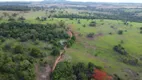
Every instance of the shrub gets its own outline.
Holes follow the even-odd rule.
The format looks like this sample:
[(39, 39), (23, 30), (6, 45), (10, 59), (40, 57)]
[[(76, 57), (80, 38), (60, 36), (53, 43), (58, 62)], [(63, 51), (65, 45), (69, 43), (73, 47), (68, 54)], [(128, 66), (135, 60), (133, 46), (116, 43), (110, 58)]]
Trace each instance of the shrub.
[(52, 53), (51, 51), (51, 55), (55, 56), (60, 55), (60, 49), (56, 47), (54, 47)]
[(123, 55), (127, 55), (128, 54), (125, 49), (126, 48), (123, 48), (120, 44), (115, 46), (114, 45), (113, 50)]
[(17, 19), (19, 20), (24, 20), (26, 19), (22, 16)]
[(85, 23), (83, 26), (84, 27), (86, 27)]
[(3, 46), (5, 47), (1, 48), (6, 51), (9, 51), (11, 49), (11, 45), (9, 44), (7, 44)]
[(123, 30), (119, 30), (118, 33), (120, 35), (124, 34), (123, 33)]
[(142, 31), (139, 32), (142, 34)]
[(88, 38), (93, 38), (94, 37), (94, 33), (90, 33), (88, 34), (87, 35)]
[(142, 27), (140, 27), (140, 30), (142, 30)]
[(8, 21), (15, 21), (15, 19), (13, 18), (9, 18)]
[(96, 22), (94, 21), (93, 21), (88, 25), (92, 27), (95, 26), (96, 26)]

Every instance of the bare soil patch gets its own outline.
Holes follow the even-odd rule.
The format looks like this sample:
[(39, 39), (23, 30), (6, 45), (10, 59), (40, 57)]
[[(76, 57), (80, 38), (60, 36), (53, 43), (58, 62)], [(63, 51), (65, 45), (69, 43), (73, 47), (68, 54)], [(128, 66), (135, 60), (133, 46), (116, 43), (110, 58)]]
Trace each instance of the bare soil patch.
[(50, 80), (51, 68), (52, 67), (48, 64), (44, 66), (42, 66), (42, 67), (36, 64), (36, 80)]
[(124, 68), (126, 69), (121, 70), (127, 73), (129, 75), (124, 75), (127, 77), (127, 76), (131, 79), (128, 80), (140, 80), (140, 77), (138, 73), (128, 68)]

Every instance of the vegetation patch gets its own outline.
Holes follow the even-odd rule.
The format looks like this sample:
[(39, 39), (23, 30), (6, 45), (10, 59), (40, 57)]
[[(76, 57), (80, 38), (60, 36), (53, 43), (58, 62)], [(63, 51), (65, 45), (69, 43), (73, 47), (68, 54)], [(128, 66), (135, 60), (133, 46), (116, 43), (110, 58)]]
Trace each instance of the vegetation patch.
[(92, 80), (90, 79), (103, 80), (103, 79), (106, 80), (104, 79), (111, 80), (112, 80), (112, 77), (110, 76), (108, 76), (108, 74), (101, 70), (101, 67), (97, 66), (90, 62), (89, 64), (88, 62), (88, 65), (83, 64), (85, 63), (80, 62), (76, 64), (72, 64), (69, 62), (62, 62), (58, 64), (55, 70), (52, 74), (52, 79), (54, 80), (58, 79), (59, 80), (63, 80), (67, 79), (72, 80), (88, 80), (86, 79)]
[[(0, 26), (0, 44), (3, 46), (0, 46), (0, 80), (9, 80), (7, 79), (16, 80), (21, 80), (19, 79), (26, 80), (35, 80), (36, 75), (35, 74), (35, 68), (33, 64), (41, 62), (38, 60), (43, 60), (45, 56), (46, 57), (51, 53), (52, 55), (57, 56), (59, 53), (60, 55), (60, 50), (61, 50), (63, 46), (60, 44), (60, 40), (65, 40), (67, 43), (69, 36), (66, 31), (66, 29), (64, 25), (64, 23), (54, 24), (34, 24), (23, 22), (24, 21), (20, 22), (10, 21), (11, 22), (1, 23)], [(51, 44), (50, 49), (45, 46), (41, 45), (42, 42), (44, 42), (44, 44)], [(12, 41), (7, 41), (9, 40), (14, 40)], [(31, 41), (33, 42), (30, 42)]]

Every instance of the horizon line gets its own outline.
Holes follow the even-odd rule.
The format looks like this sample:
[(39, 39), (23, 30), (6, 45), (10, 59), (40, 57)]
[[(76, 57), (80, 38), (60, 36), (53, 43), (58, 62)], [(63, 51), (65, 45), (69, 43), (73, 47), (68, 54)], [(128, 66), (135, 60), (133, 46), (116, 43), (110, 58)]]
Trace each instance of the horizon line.
[[(76, 2), (89, 3), (136, 3), (139, 4), (137, 3), (142, 4), (142, 2), (110, 2), (98, 1), (71, 1), (68, 0), (64, 2)], [(0, 3), (3, 2), (47, 2), (49, 1), (43, 1), (45, 0), (41, 1), (0, 1)], [(51, 1), (48, 2), (52, 2), (53, 1)], [(56, 1), (55, 0), (55, 2), (56, 2)], [(57, 2), (58, 2), (58, 1), (57, 0)]]

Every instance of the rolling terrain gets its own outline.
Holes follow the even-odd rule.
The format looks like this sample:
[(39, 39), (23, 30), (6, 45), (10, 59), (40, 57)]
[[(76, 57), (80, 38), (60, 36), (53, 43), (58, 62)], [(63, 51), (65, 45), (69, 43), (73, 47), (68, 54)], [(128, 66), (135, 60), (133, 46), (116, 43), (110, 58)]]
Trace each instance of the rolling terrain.
[[(1, 35), (0, 44), (0, 49), (1, 55), (8, 53), (5, 58), (12, 56), (12, 58), (6, 60), (10, 61), (11, 65), (5, 64), (7, 62), (1, 63), (8, 67), (11, 72), (9, 77), (8, 71), (0, 70), (5, 72), (6, 77), (0, 75), (0, 79), (5, 79), (10, 77), (14, 71), (9, 68), (14, 65), (18, 66), (24, 66), (27, 64), (31, 65), (30, 67), (18, 69), (23, 73), (18, 72), (16, 68), (15, 70), (16, 74), (21, 73), (18, 77), (14, 77), (13, 80), (19, 80), (20, 78), (19, 76), (27, 76), (22, 79), (34, 80), (32, 79), (43, 80), (50, 79), (50, 75), (53, 73), (51, 79), (56, 80), (60, 78), (59, 80), (63, 80), (67, 78), (70, 80), (79, 80), (74, 67), (81, 65), (85, 65), (85, 70), (85, 71), (89, 68), (86, 68), (89, 62), (95, 65), (95, 68), (106, 72), (110, 76), (114, 78), (109, 80), (141, 80), (142, 78), (142, 46), (142, 25), (141, 20), (142, 22), (141, 13), (142, 13), (140, 4), (135, 4), (131, 7), (130, 4), (118, 4), (88, 3), (81, 3), (79, 6), (79, 3), (62, 3), (67, 5), (58, 6), (62, 4), (60, 3), (55, 4), (51, 3), (47, 6), (42, 3), (34, 3), (39, 5), (37, 6), (33, 4), (27, 4), (30, 6), (30, 10), (26, 11), (0, 10), (0, 37)], [(26, 56), (26, 58), (21, 58), (21, 62), (17, 62), (15, 57), (19, 55), (20, 56)], [(85, 79), (80, 80), (87, 80), (86, 75), (89, 76), (84, 72), (80, 72), (81, 76)], [(67, 47), (63, 56), (60, 56), (60, 52), (65, 49), (63, 49), (65, 44)], [(68, 29), (72, 32), (73, 38), (69, 39)], [(26, 75), (27, 71), (31, 72), (31, 74)], [(68, 71), (66, 74), (63, 68)], [(20, 46), (20, 51), (16, 48)], [(5, 59), (2, 55), (0, 59)], [(72, 72), (71, 75), (67, 73)], [(62, 69), (59, 69), (61, 65)], [(64, 71), (61, 75), (61, 71)], [(74, 78), (75, 75), (78, 78)], [(25, 70), (28, 68), (30, 70)], [(3, 66), (1, 66), (3, 70)], [(51, 70), (53, 71), (51, 74)], [(0, 74), (2, 75), (2, 71)], [(69, 75), (70, 77), (66, 77)], [(82, 62), (83, 64), (79, 63)], [(93, 5), (96, 4), (96, 6)], [(17, 49), (17, 51), (14, 50)]]

